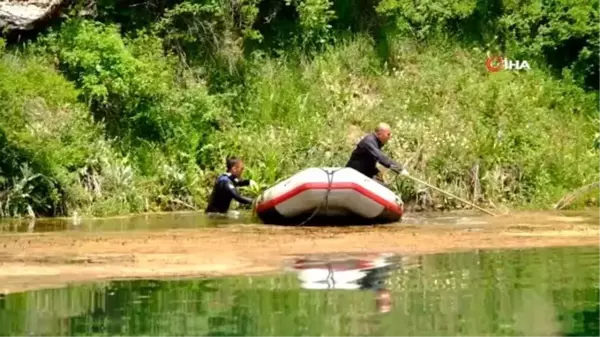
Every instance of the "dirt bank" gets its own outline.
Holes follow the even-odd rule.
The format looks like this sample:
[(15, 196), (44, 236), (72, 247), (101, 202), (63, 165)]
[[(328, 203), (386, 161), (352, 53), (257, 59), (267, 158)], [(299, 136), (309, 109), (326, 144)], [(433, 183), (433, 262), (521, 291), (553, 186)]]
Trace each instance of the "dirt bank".
[(285, 260), (293, 256), (316, 253), (347, 252), (390, 252), (408, 254), (417, 254), (476, 249), (586, 245), (599, 245), (598, 224), (585, 219), (528, 215), (517, 218), (511, 215), (511, 221), (501, 218), (488, 218), (472, 226), (445, 226), (400, 224), (380, 227), (311, 228), (274, 227), (255, 225), (237, 225), (224, 228), (121, 232), (69, 232), (8, 234), (0, 235), (0, 291), (5, 293), (61, 285), (68, 282), (123, 278), (151, 278), (175, 276), (225, 275), (277, 271)]

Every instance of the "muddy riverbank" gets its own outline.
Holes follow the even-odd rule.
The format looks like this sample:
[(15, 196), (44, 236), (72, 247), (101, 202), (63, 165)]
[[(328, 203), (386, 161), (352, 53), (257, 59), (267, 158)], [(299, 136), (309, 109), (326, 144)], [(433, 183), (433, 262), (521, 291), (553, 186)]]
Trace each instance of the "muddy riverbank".
[(441, 217), (434, 219), (416, 217), (399, 224), (376, 227), (280, 227), (233, 224), (217, 228), (194, 228), (124, 231), (67, 231), (36, 233), (7, 233), (0, 235), (0, 292), (6, 293), (38, 288), (59, 286), (67, 283), (108, 279), (230, 275), (272, 272), (279, 270), (286, 259), (305, 254), (343, 252), (386, 252), (404, 254), (422, 254), (475, 249), (505, 249), (558, 246), (599, 245), (599, 230), (597, 210), (586, 213), (566, 215), (562, 213), (519, 213), (496, 217)]

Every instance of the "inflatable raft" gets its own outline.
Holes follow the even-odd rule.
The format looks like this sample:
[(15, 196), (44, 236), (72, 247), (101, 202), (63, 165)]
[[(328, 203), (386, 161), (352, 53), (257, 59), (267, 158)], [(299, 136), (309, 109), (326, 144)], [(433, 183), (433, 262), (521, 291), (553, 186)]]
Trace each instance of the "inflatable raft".
[(327, 224), (363, 224), (367, 223), (374, 224), (396, 222), (400, 220), (403, 214), (403, 204), (400, 198), (383, 185), (353, 169), (345, 168), (308, 168), (273, 186), (264, 192), (258, 199), (255, 206), (255, 211), (258, 217), (266, 224), (312, 224), (316, 223)]

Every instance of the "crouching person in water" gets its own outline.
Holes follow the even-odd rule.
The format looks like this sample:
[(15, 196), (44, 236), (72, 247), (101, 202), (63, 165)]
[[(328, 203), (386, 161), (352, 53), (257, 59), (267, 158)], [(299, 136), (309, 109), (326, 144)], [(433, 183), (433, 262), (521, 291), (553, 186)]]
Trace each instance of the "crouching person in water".
[(233, 157), (226, 160), (227, 172), (219, 176), (216, 181), (209, 199), (208, 205), (205, 212), (210, 215), (215, 215), (219, 214), (223, 215), (227, 214), (230, 206), (231, 200), (234, 199), (241, 204), (249, 205), (253, 203), (253, 199), (240, 195), (236, 188), (239, 186), (247, 186), (255, 183), (250, 180), (241, 180), (241, 177), (244, 170), (244, 165), (242, 160), (236, 157)]

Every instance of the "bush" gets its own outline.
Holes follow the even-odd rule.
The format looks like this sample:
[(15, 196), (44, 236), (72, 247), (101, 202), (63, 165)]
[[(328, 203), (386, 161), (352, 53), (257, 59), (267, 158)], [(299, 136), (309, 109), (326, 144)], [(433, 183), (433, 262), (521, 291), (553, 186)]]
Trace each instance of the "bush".
[[(419, 52), (406, 41), (399, 41), (392, 53), (393, 67), (387, 74), (377, 74), (377, 58), (373, 45), (361, 38), (325, 53), (314, 60), (296, 65), (273, 59), (261, 60), (254, 76), (248, 80), (249, 93), (244, 110), (238, 113), (243, 126), (214, 134), (222, 145), (214, 148), (210, 158), (217, 162), (233, 153), (243, 153), (248, 163), (250, 176), (268, 185), (305, 167), (316, 166), (344, 165), (356, 141), (380, 121), (386, 121), (394, 127), (395, 133), (386, 150), (416, 174), (441, 187), (467, 198), (473, 198), (476, 186), (481, 186), (480, 195), (491, 201), (516, 205), (533, 204), (547, 208), (566, 192), (594, 179), (598, 171), (598, 150), (592, 145), (597, 133), (598, 115), (594, 105), (598, 95), (586, 93), (574, 84), (553, 80), (544, 71), (536, 70), (526, 73), (489, 73), (484, 70), (485, 53), (446, 46), (432, 46)], [(414, 199), (419, 187), (409, 182), (398, 186), (406, 199)], [(472, 177), (471, 172), (476, 166), (479, 171), (478, 177)]]
[[(598, 33), (591, 29), (596, 6), (580, 0), (567, 10), (560, 0), (550, 2), (541, 7), (531, 2), (519, 7), (507, 3), (493, 10), (494, 3), (463, 1), (442, 6), (433, 2), (417, 4), (401, 0), (361, 1), (356, 7), (324, 1), (266, 1), (156, 3), (158, 8), (122, 27), (111, 20), (126, 21), (129, 14), (114, 15), (110, 0), (101, 3), (101, 22), (73, 16), (31, 44), (7, 47), (0, 39), (0, 217), (26, 214), (56, 215), (77, 212), (99, 215), (204, 207), (209, 192), (228, 155), (241, 155), (247, 163), (247, 175), (265, 187), (309, 166), (344, 166), (356, 142), (382, 120), (391, 124), (395, 131), (386, 151), (419, 177), (462, 197), (517, 206), (549, 207), (567, 192), (592, 182), (598, 173), (598, 93), (585, 91), (585, 80), (597, 75), (597, 67)], [(489, 73), (485, 68), (485, 59), (494, 52), (508, 53), (511, 58), (529, 60), (532, 71)], [(397, 180), (393, 187), (406, 201), (417, 200), (422, 187), (409, 180)], [(434, 202), (459, 205), (434, 193)], [(560, 72), (560, 81), (550, 74)]]
[(77, 169), (85, 165), (87, 158), (93, 153), (94, 143), (101, 135), (101, 131), (91, 120), (85, 108), (77, 100), (78, 90), (39, 58), (24, 60), (7, 53), (0, 60), (0, 139), (1, 145), (0, 178), (2, 194), (0, 192), (1, 212), (6, 216), (18, 215), (29, 209), (46, 214), (55, 215), (66, 211), (69, 205), (65, 201), (69, 199), (66, 187), (76, 180)]

